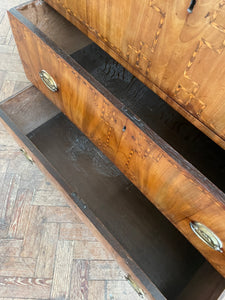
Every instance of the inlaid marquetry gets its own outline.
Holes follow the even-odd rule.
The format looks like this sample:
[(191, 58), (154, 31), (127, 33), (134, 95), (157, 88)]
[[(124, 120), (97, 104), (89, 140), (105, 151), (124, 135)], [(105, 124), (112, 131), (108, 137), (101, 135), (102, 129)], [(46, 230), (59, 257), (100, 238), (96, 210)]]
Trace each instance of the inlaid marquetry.
[[(90, 232), (75, 213), (68, 206), (63, 195), (56, 189), (34, 164), (33, 165), (25, 158), (17, 145), (0, 123), (0, 257), (1, 261), (0, 300), (34, 300), (63, 298), (66, 291), (70, 299), (82, 299), (82, 289), (77, 290), (85, 281), (88, 286), (88, 299), (94, 299), (104, 300), (105, 296), (124, 297), (128, 299), (135, 299), (139, 298), (127, 282), (117, 276), (121, 274), (121, 270), (113, 260), (111, 255), (104, 247)], [(6, 9), (22, 4), (25, 0), (0, 0), (0, 102), (20, 91), (30, 84), (25, 75), (10, 27)], [(59, 251), (56, 256), (57, 244), (59, 248), (67, 238), (66, 231), (71, 234), (74, 245), (72, 249), (71, 273), (66, 273), (65, 260), (60, 258)], [(92, 276), (97, 273), (104, 278), (105, 268), (111, 275), (109, 287), (105, 279), (98, 281), (89, 279), (89, 269), (86, 276), (82, 276), (84, 268), (83, 262), (89, 262), (94, 261), (101, 261), (101, 265), (98, 269), (92, 262)], [(61, 290), (57, 289), (57, 279), (64, 273), (67, 280), (60, 285)], [(27, 258), (28, 253), (34, 252), (37, 256), (34, 264), (32, 259)], [(32, 210), (40, 213), (41, 219), (34, 212), (32, 220), (31, 215)], [(60, 263), (64, 264), (61, 269), (57, 269)], [(68, 254), (61, 251), (63, 258)], [(77, 274), (76, 281), (73, 274)], [(22, 249), (25, 255), (21, 256)], [(30, 226), (30, 231), (26, 228)]]
[[(80, 67), (79, 63), (73, 58), (75, 53), (69, 56), (66, 48), (63, 52), (47, 38), (50, 37), (55, 40), (54, 30), (57, 31), (57, 25), (50, 31), (44, 23), (40, 23), (34, 18), (37, 8), (39, 15), (43, 13), (42, 8), (33, 3), (28, 6), (20, 12), (13, 11), (9, 13), (13, 31), (27, 76), (37, 88), (41, 90), (99, 149), (103, 152), (178, 229), (184, 233), (182, 220), (193, 217), (197, 212), (207, 215), (207, 207), (213, 205), (219, 217), (224, 215), (224, 194), (211, 183), (205, 181), (205, 177), (199, 173), (176, 152), (172, 149), (149, 128), (122, 103), (85, 70)], [(214, 254), (206, 248), (201, 248), (196, 240), (188, 235), (191, 242), (195, 240), (195, 246), (201, 249), (202, 252), (217, 268), (218, 264), (225, 265), (224, 253)], [(192, 92), (195, 97), (187, 100), (186, 105), (199, 115), (203, 116), (206, 109), (205, 103), (197, 99), (194, 107), (192, 103), (197, 97), (197, 79)], [(198, 56), (199, 49), (206, 49), (218, 55), (215, 51), (198, 44), (191, 56), (185, 70), (185, 80), (190, 83), (190, 75), (195, 76), (191, 71)], [(46, 70), (54, 79), (58, 87), (58, 92), (54, 93), (45, 86), (38, 75), (41, 69)], [(154, 19), (155, 16), (162, 18), (161, 9), (155, 9), (148, 5), (149, 11)], [(48, 25), (54, 24), (54, 19), (59, 17), (52, 9), (47, 8), (52, 18)], [(65, 31), (65, 35), (73, 37), (74, 27)], [(31, 24), (27, 26), (25, 17), (30, 18), (37, 26)], [(157, 43), (152, 55), (156, 55), (156, 50), (161, 40), (159, 35)], [(219, 237), (225, 244), (225, 237), (224, 232), (220, 232)], [(74, 44), (79, 45), (79, 39), (75, 33)], [(104, 71), (115, 73), (116, 69), (112, 68)], [(189, 90), (184, 84), (185, 92)], [(20, 38), (21, 34), (23, 36), (22, 43)], [(32, 14), (25, 13), (31, 10)], [(163, 34), (163, 26), (160, 35)], [(205, 223), (206, 227), (209, 221)]]
[[(97, 3), (88, 4), (83, 1), (62, 0), (58, 1), (45, 0), (52, 6), (80, 29), (136, 76), (152, 89), (180, 113), (222, 147), (225, 148), (225, 127), (224, 116), (225, 112), (224, 93), (224, 47), (225, 43), (224, 28), (224, 1), (198, 1), (190, 15), (187, 11), (189, 3), (169, 1), (164, 2), (147, 0), (143, 1), (128, 0), (124, 2), (118, 1), (114, 6), (110, 5), (110, 1), (101, 1)], [(115, 23), (114, 20), (121, 20)]]

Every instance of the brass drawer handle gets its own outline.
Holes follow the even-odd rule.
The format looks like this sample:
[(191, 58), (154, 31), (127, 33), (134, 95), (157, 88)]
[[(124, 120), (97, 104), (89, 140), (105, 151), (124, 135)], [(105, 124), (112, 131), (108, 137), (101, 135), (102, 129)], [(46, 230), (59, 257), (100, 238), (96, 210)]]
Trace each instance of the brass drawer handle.
[(20, 149), (20, 150), (24, 155), (28, 161), (32, 164), (34, 164), (34, 161), (29, 155), (26, 151), (25, 149), (21, 148)]
[(135, 290), (139, 297), (144, 298), (144, 293), (138, 286), (134, 281), (128, 273), (125, 277), (125, 278), (128, 282), (133, 288)]
[(53, 92), (56, 92), (58, 89), (56, 82), (54, 80), (51, 75), (47, 74), (49, 73), (44, 70), (41, 70), (39, 73), (39, 75), (44, 84), (48, 87), (47, 88)]
[(223, 251), (223, 245), (221, 241), (214, 232), (212, 232), (209, 228), (202, 224), (198, 222), (190, 222), (190, 226), (194, 233), (205, 243), (210, 247), (215, 250), (222, 253)]

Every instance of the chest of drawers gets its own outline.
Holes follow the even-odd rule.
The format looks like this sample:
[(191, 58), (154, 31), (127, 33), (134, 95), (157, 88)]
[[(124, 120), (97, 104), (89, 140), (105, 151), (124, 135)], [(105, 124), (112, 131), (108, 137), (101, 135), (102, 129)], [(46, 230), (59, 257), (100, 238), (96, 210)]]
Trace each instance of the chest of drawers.
[[(71, 205), (101, 238), (129, 274), (128, 279), (133, 278), (143, 290), (146, 297), (160, 299), (164, 296), (172, 300), (179, 295), (184, 299), (194, 293), (200, 293), (204, 290), (211, 289), (214, 297), (218, 297), (224, 286), (224, 280), (204, 260), (170, 223), (174, 224), (183, 234), (224, 277), (225, 258), (223, 248), (225, 242), (224, 205), (224, 151), (195, 128), (155, 95), (142, 83), (84, 35), (75, 27), (43, 2), (36, 1), (9, 11), (9, 15), (14, 35), (28, 79), (68, 117), (63, 116), (42, 94), (33, 87), (1, 105), (1, 117), (29, 154), (48, 174), (64, 192)], [(210, 285), (205, 281), (197, 280), (208, 272), (213, 279)], [(110, 160), (105, 157), (93, 144), (97, 146)], [(144, 194), (146, 198), (136, 189), (134, 185)], [(151, 204), (149, 200), (159, 209), (161, 213)], [(196, 280), (200, 283), (194, 288)], [(208, 227), (201, 227), (200, 222)]]

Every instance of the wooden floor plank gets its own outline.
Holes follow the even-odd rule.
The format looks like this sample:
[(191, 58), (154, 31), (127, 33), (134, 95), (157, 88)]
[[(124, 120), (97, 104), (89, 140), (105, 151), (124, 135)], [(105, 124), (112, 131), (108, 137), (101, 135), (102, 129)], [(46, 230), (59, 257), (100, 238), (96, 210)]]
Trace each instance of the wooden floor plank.
[(25, 276), (29, 277), (33, 277), (34, 275), (35, 268), (36, 262), (33, 258), (27, 258), (17, 257), (11, 256), (13, 257), (5, 256), (0, 256), (0, 276), (12, 276), (25, 277)]
[(5, 130), (1, 130), (0, 133), (0, 139), (1, 143), (0, 148), (0, 152), (2, 152), (2, 154), (5, 150), (5, 155), (8, 151), (13, 150), (14, 150), (14, 154), (16, 154), (16, 149), (18, 150), (18, 145), (17, 148), (16, 147), (16, 143)]
[(14, 49), (14, 46), (4, 45), (0, 45), (0, 53), (13, 53)]
[[(6, 297), (8, 298), (0, 298), (0, 300), (24, 300), (24, 299), (28, 300), (32, 300), (35, 298), (10, 298)], [(41, 300), (47, 300), (45, 299), (38, 299)]]
[(92, 260), (113, 260), (113, 259), (110, 253), (103, 248), (101, 243), (97, 241), (90, 241), (84, 240), (82, 241), (76, 241), (74, 247), (74, 257), (75, 259)]
[(65, 200), (62, 196), (62, 194), (50, 185), (45, 189), (41, 189), (37, 190), (34, 196), (34, 198), (33, 205), (37, 205), (54, 206), (67, 206), (67, 204)]
[(13, 210), (10, 224), (9, 229), (8, 236), (11, 238), (23, 239), (25, 236), (25, 232), (30, 209), (29, 205), (32, 199), (32, 192), (29, 190), (23, 189), (19, 189), (21, 190), (18, 190), (17, 196)]
[[(128, 283), (129, 282), (119, 281), (108, 281), (107, 284), (107, 296), (106, 300), (140, 300), (140, 297)], [(192, 300), (194, 300), (193, 298)]]
[(67, 223), (82, 224), (81, 220), (79, 219), (69, 207), (53, 206), (43, 206), (44, 210), (43, 217), (44, 215), (44, 222), (51, 223)]
[(0, 239), (4, 239), (8, 237), (8, 224), (4, 223), (0, 223)]
[(73, 261), (71, 276), (70, 296), (70, 300), (76, 300), (78, 299), (83, 300), (87, 300), (88, 298), (88, 285), (89, 265), (89, 261), (85, 260), (77, 260)]
[(15, 172), (15, 168), (21, 175), (21, 177), (26, 174), (28, 177), (29, 175), (29, 169), (33, 167), (32, 166), (28, 161), (24, 155), (21, 155), (21, 151), (20, 151), (16, 153), (15, 154), (14, 158), (9, 161), (9, 164), (7, 172), (12, 174)]
[(0, 159), (0, 174), (3, 175), (5, 174), (3, 173), (6, 173), (9, 161), (8, 163), (8, 160), (4, 159)]
[[(2, 53), (1, 55), (0, 66), (0, 70), (6, 70), (10, 72), (23, 72), (23, 67), (20, 61), (17, 53), (14, 53), (9, 56), (7, 53)], [(9, 81), (11, 81), (10, 79)]]
[(15, 276), (11, 277), (7, 276), (9, 277), (0, 277), (0, 283), (1, 291), (0, 289), (1, 297), (10, 297), (14, 299), (19, 298), (25, 299), (29, 298), (34, 299), (49, 299), (50, 290), (52, 281), (50, 280), (52, 279), (33, 278), (25, 277), (17, 277)]
[(92, 280), (120, 280), (120, 281), (124, 279), (125, 281), (125, 275), (123, 271), (119, 268), (118, 264), (114, 261), (96, 261), (92, 260), (91, 262), (90, 260), (89, 279)]
[(14, 205), (17, 196), (19, 185), (20, 179), (20, 175), (18, 174), (12, 174), (7, 172), (4, 177), (4, 179), (1, 190), (0, 199), (0, 219), (3, 224), (3, 222), (7, 223), (9, 222)]
[(53, 280), (51, 295), (51, 299), (68, 299), (70, 286), (71, 274), (73, 258), (73, 252), (74, 242), (72, 241), (68, 241), (62, 240), (64, 241), (58, 241), (55, 264)]
[[(0, 90), (1, 90), (6, 76), (6, 72), (5, 74), (4, 70), (0, 70)], [(1, 56), (1, 51), (0, 54)], [(1, 48), (1, 44), (0, 46)]]
[(97, 241), (96, 239), (89, 230), (84, 224), (78, 224), (66, 223), (62, 223), (60, 227), (60, 234), (59, 238), (61, 239), (70, 240), (84, 240), (93, 241)]
[(0, 256), (19, 256), (21, 251), (23, 240), (21, 239), (0, 239)]
[[(21, 187), (25, 188), (23, 189), (28, 189), (33, 191), (33, 196), (31, 206), (33, 203), (36, 191), (38, 191), (45, 183), (46, 179), (42, 173), (38, 170), (36, 166), (32, 165), (29, 162), (29, 166), (30, 166), (26, 171), (28, 172), (22, 172), (21, 177), (21, 183), (20, 181)], [(48, 197), (48, 195), (45, 196)]]
[(10, 31), (10, 26), (8, 18), (6, 14), (5, 13), (2, 17), (0, 25), (0, 35), (1, 37), (5, 37), (7, 36), (9, 31)]
[(31, 257), (35, 259), (38, 257), (42, 232), (41, 232), (43, 220), (42, 214), (41, 216), (40, 212), (40, 208), (38, 207), (30, 206), (29, 214), (27, 222), (26, 229), (23, 246), (21, 253), (21, 257)]
[(54, 266), (56, 251), (57, 244), (59, 231), (59, 224), (55, 223), (44, 223), (43, 226), (42, 234), (40, 244), (39, 253), (37, 258), (37, 262), (35, 274), (35, 277), (46, 278), (44, 277), (51, 278), (53, 277)]
[(15, 81), (9, 80), (4, 80), (0, 93), (0, 101), (5, 100), (3, 99), (7, 98), (7, 95), (10, 90), (10, 93), (13, 93), (15, 86)]
[[(25, 74), (23, 73), (25, 72), (18, 72), (10, 71), (12, 72), (7, 72), (6, 77), (5, 79), (8, 80), (15, 81), (16, 83), (21, 82), (28, 83), (28, 81)], [(10, 49), (10, 50), (14, 51), (14, 46), (6, 46), (11, 48)], [(1, 46), (0, 48), (0, 53), (1, 51)]]
[(89, 281), (88, 292), (88, 300), (97, 300), (95, 299), (102, 300), (106, 300), (106, 282), (104, 281)]

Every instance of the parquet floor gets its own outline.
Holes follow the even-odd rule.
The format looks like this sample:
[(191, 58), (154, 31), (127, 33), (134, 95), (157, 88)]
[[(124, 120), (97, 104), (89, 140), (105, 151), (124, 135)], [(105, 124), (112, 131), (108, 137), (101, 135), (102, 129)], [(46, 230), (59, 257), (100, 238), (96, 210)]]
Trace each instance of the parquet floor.
[[(0, 300), (47, 299), (64, 300), (62, 299), (81, 300), (135, 300), (139, 298), (130, 286), (124, 279), (124, 273), (110, 255), (88, 230), (87, 228), (71, 210), (67, 205), (63, 197), (35, 166), (30, 164), (22, 154), (17, 145), (0, 124)], [(0, 0), (0, 101), (29, 85), (24, 73), (9, 25), (6, 10), (25, 1), (23, 0)]]

